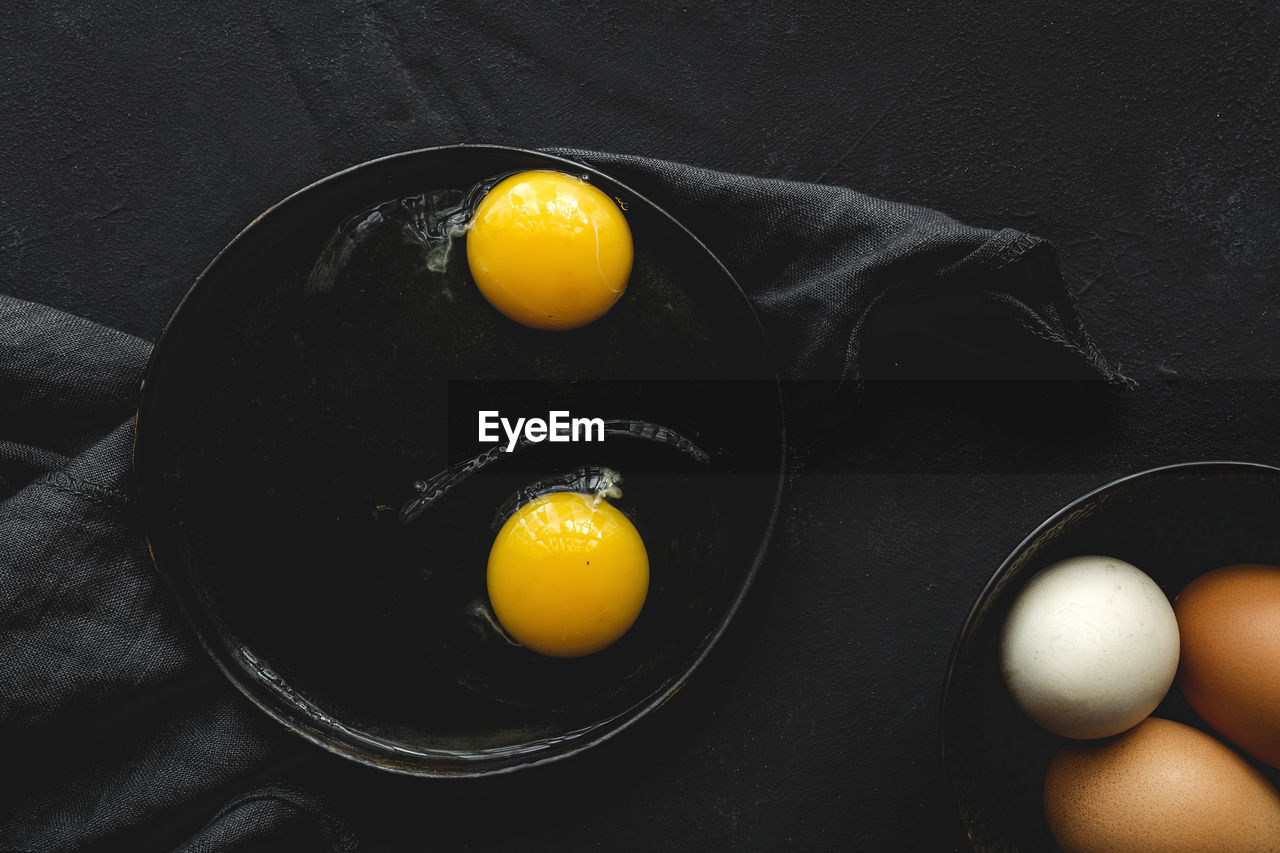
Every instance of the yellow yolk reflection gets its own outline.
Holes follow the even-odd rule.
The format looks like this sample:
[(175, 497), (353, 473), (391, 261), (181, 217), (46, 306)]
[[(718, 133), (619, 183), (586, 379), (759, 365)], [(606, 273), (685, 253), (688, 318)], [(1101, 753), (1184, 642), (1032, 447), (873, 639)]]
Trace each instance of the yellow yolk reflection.
[(551, 330), (573, 329), (588, 324), (606, 313), (624, 292), (634, 259), (632, 239), (627, 221), (613, 200), (599, 189), (571, 175), (548, 171), (528, 171), (509, 177), (489, 191), (478, 206), (467, 235), (467, 256), (472, 276), (484, 297), (501, 313), (526, 326)]
[(489, 557), (487, 575), (489, 597), (499, 623), (521, 644), (541, 654), (557, 657), (577, 657), (601, 650), (622, 636), (636, 620), (647, 596), (649, 573), (647, 553), (638, 531), (625, 515), (605, 500), (574, 492), (557, 492), (529, 501), (505, 522), (496, 538)]

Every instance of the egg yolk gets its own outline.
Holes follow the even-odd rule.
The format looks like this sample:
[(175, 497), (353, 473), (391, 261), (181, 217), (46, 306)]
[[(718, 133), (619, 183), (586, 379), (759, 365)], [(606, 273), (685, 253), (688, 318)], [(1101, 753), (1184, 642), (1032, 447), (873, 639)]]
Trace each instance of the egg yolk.
[(558, 492), (539, 497), (523, 505), (501, 528), (491, 549), (487, 571), (488, 592), (495, 615), (504, 629), (523, 645), (536, 652), (553, 657), (578, 657), (601, 650), (621, 637), (636, 620), (647, 596), (649, 570), (647, 553), (638, 531), (624, 514), (604, 499), (575, 492)]
[(551, 330), (573, 329), (588, 324), (605, 314), (624, 292), (633, 262), (633, 246), (629, 226), (615, 202), (601, 190), (573, 176), (553, 171), (527, 171), (504, 179), (486, 194), (477, 208), (468, 232), (466, 245), (469, 268), (480, 291), (494, 307), (509, 318), (530, 327)]

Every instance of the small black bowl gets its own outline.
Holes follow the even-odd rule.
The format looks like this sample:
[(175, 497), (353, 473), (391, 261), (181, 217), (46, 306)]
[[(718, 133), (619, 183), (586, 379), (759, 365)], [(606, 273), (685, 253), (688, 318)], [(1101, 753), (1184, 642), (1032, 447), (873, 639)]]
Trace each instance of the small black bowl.
[[(335, 174), (283, 200), (254, 221), (204, 270), (165, 330), (151, 358), (137, 419), (135, 465), (153, 558), (212, 657), (247, 696), (284, 725), (334, 752), (374, 766), (425, 776), (484, 775), (563, 758), (614, 735), (671, 697), (711, 648), (734, 614), (761, 561), (781, 500), (784, 436), (779, 386), (760, 324), (732, 276), (693, 235), (653, 203), (584, 164), (540, 153), (496, 146), (453, 146), (390, 156)], [(486, 559), (503, 512), (533, 493), (608, 468), (623, 475), (620, 507), (644, 536), (651, 567), (650, 593), (636, 625), (612, 647), (578, 660), (549, 659), (509, 643), (490, 621), (484, 582)], [(576, 331), (544, 332), (522, 327), (490, 308), (469, 279), (463, 234), (444, 256), (445, 213), (463, 213), (500, 177), (526, 169), (553, 169), (582, 176), (617, 200), (634, 233), (635, 261), (627, 292), (606, 316)], [(544, 419), (552, 410), (624, 423), (602, 443), (537, 443), (513, 453), (490, 453), (477, 434), (481, 410)], [(410, 512), (426, 483), (448, 487), (422, 512)]]
[[(995, 573), (970, 612), (953, 652), (943, 698), (941, 733), (944, 768), (959, 815), (974, 851), (1051, 851), (1059, 849), (1050, 834), (1042, 806), (1043, 780), (1049, 761), (1066, 740), (1039, 728), (1016, 707), (1001, 678), (998, 659), (999, 635), (1010, 606), (1023, 586), (1040, 570), (1063, 558), (1098, 553), (1127, 561), (1151, 576), (1171, 599), (1197, 576), (1228, 564), (1252, 562), (1280, 565), (1280, 468), (1239, 462), (1196, 462), (1158, 468), (1121, 478), (1081, 497), (1053, 515), (1026, 538)], [(1174, 686), (1153, 715), (1205, 728)], [(1259, 767), (1274, 782), (1280, 783), (1280, 771)]]

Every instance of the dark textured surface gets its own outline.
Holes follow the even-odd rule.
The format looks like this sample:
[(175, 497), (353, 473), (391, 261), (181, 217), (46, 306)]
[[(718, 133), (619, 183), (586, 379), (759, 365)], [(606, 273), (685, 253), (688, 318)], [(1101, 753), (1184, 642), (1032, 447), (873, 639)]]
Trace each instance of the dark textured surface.
[[(551, 6), (536, 15), (495, 6), (393, 2), (229, 4), (209, 9), (15, 3), (0, 37), (0, 160), (7, 176), (0, 204), (0, 290), (74, 311), (145, 338), (154, 338), (193, 277), (246, 222), (287, 193), (336, 169), (397, 150), (460, 141), (591, 148), (665, 157), (717, 168), (847, 185), (875, 195), (934, 206), (975, 225), (1016, 227), (1054, 240), (1093, 338), (1140, 385), (1103, 406), (1041, 389), (975, 388), (971, 383), (871, 382), (855, 403), (853, 418), (812, 442), (757, 588), (702, 674), (657, 716), (607, 752), (539, 775), (458, 786), (390, 778), (303, 751), (301, 776), (332, 799), (371, 850), (419, 849), (427, 836), (441, 849), (779, 849), (949, 850), (960, 844), (941, 782), (936, 733), (943, 677), (954, 636), (989, 574), (1033, 526), (1077, 494), (1116, 475), (1165, 462), (1214, 457), (1274, 462), (1280, 346), (1280, 127), (1279, 13), (1261, 2), (1178, 9), (1132, 1), (1077, 12), (1025, 5), (799, 12), (766, 3)], [(911, 367), (919, 336), (965, 337), (944, 317), (928, 327), (885, 319), (867, 355), (882, 376)], [(220, 802), (203, 814), (157, 819), (153, 844), (174, 844), (212, 817)]]

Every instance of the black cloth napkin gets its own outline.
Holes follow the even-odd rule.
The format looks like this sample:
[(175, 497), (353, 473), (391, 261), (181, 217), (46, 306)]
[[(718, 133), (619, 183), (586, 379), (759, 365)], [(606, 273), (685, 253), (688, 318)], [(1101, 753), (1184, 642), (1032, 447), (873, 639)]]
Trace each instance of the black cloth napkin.
[(983, 332), (958, 330), (935, 334), (931, 353), (913, 358), (936, 376), (956, 374), (944, 361), (965, 356), (966, 378), (1101, 379), (1117, 385), (1128, 381), (1100, 354), (1084, 330), (1050, 242), (1014, 229), (991, 230), (971, 227), (932, 209), (879, 199), (841, 187), (742, 176), (634, 156), (562, 149), (553, 152), (597, 167), (649, 198), (691, 229), (732, 272), (760, 315), (783, 382), (855, 382), (863, 378), (863, 325), (885, 302), (914, 303), (910, 323), (947, 326), (949, 315), (960, 314), (980, 325)]
[[(280, 784), (307, 745), (280, 729), (235, 692), (199, 647), (148, 559), (131, 478), (132, 414), (151, 344), (41, 305), (0, 296), (0, 735), (7, 769), (0, 777), (0, 850), (354, 850), (358, 842), (341, 822), (342, 801)], [(784, 380), (857, 383), (862, 377), (864, 327), (887, 302), (910, 305), (899, 317), (931, 316), (940, 367), (962, 350), (987, 352), (969, 363), (995, 376), (1125, 381), (1101, 357), (1084, 332), (1049, 243), (1017, 231), (971, 228), (933, 210), (875, 199), (847, 189), (734, 175), (631, 156), (560, 150), (611, 174), (686, 222), (735, 275), (759, 312)], [(980, 322), (970, 310), (977, 304), (994, 312)], [(897, 363), (891, 354), (879, 362), (888, 371)], [(965, 336), (969, 321), (983, 334)]]

